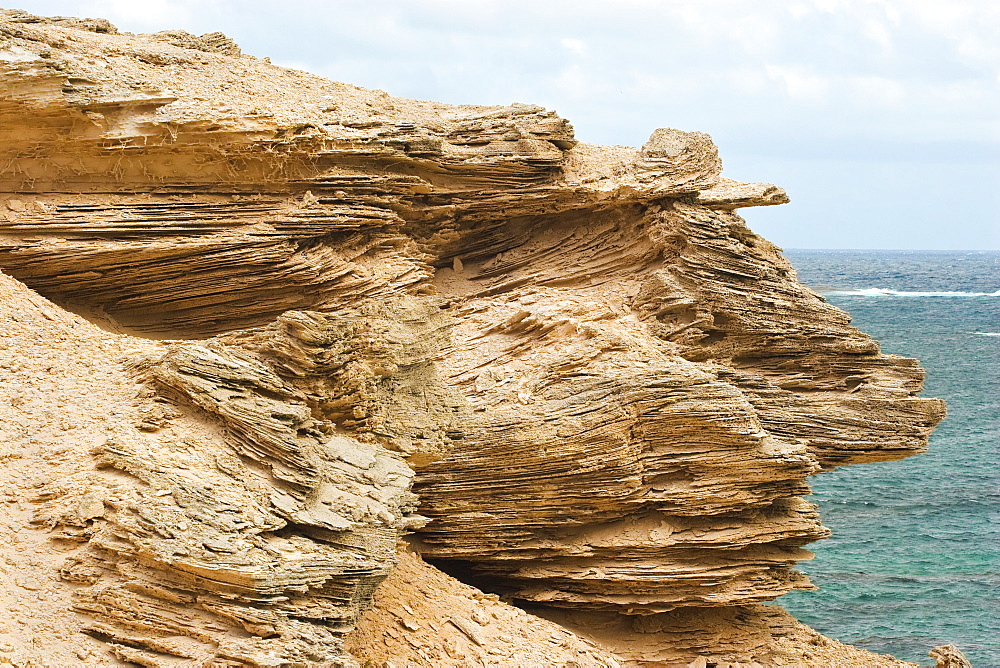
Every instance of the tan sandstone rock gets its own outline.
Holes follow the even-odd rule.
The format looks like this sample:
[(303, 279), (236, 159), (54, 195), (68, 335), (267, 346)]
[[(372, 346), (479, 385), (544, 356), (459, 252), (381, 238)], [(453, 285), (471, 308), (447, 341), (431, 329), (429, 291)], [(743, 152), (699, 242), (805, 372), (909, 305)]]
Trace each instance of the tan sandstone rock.
[[(706, 662), (900, 665), (893, 660), (830, 642), (767, 603), (810, 582), (793, 565), (812, 556), (803, 546), (828, 534), (806, 496), (808, 475), (840, 465), (898, 459), (922, 451), (944, 405), (918, 396), (924, 376), (916, 361), (885, 354), (841, 312), (801, 285), (779, 249), (750, 231), (734, 209), (787, 202), (780, 187), (723, 179), (717, 149), (706, 134), (659, 128), (641, 149), (577, 144), (568, 121), (536, 105), (456, 106), (396, 98), (246, 57), (222, 34), (120, 34), (106, 21), (40, 18), (4, 9), (0, 13), (0, 347), (3, 457), (19, 464), (3, 470), (9, 497), (3, 529), (18, 550), (3, 552), (10, 615), (0, 633), (0, 655), (12, 662), (200, 663), (266, 665), (398, 660), (409, 663), (562, 661), (588, 665)], [(403, 537), (428, 563), (398, 548)], [(529, 616), (482, 591), (533, 610)]]

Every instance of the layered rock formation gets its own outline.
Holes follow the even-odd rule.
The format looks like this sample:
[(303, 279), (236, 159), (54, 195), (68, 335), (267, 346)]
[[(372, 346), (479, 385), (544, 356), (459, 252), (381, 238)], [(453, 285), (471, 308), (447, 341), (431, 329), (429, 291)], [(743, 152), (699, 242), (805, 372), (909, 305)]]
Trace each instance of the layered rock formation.
[[(221, 35), (119, 35), (107, 22), (45, 19), (0, 11), (0, 269), (39, 294), (103, 327), (103, 333), (3, 278), (11, 309), (4, 334), (11, 360), (31, 347), (31, 332), (46, 332), (60, 355), (110, 357), (105, 377), (73, 370), (72, 395), (108, 396), (86, 415), (91, 442), (60, 446), (46, 422), (40, 447), (28, 427), (10, 432), (36, 476), (16, 484), (24, 506), (10, 527), (34, 518), (57, 543), (35, 538), (44, 553), (69, 545), (50, 582), (53, 613), (99, 651), (148, 666), (188, 660), (258, 664), (350, 661), (342, 643), (396, 561), (396, 543), (407, 532), (414, 550), (453, 575), (584, 633), (603, 628), (604, 651), (544, 622), (520, 640), (524, 658), (544, 647), (558, 660), (592, 662), (685, 660), (782, 661), (824, 656), (816, 635), (778, 648), (795, 622), (763, 603), (810, 583), (792, 567), (810, 555), (802, 546), (827, 535), (806, 495), (808, 475), (839, 465), (897, 459), (920, 451), (943, 410), (939, 401), (918, 397), (923, 374), (915, 361), (883, 354), (844, 314), (804, 287), (778, 249), (749, 230), (733, 210), (788, 201), (779, 187), (725, 180), (716, 148), (706, 134), (657, 129), (641, 149), (578, 144), (567, 121), (537, 106), (452, 106), (396, 98), (293, 71), (244, 55)], [(469, 652), (424, 646), (411, 660), (518, 660), (488, 649), (505, 638), (473, 628), (468, 615), (450, 623)], [(415, 621), (395, 630), (431, 641), (425, 625)], [(365, 642), (350, 646), (364, 660)]]

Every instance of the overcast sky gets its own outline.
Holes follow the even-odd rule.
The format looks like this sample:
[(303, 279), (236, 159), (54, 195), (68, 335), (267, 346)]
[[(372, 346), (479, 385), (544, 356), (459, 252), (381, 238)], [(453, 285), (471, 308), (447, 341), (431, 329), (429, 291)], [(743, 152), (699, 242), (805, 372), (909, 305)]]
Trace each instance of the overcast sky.
[(776, 183), (788, 190), (792, 204), (742, 211), (755, 230), (786, 248), (999, 249), (1000, 240), (1000, 0), (281, 0), (20, 0), (3, 0), (4, 5), (44, 15), (107, 17), (121, 29), (137, 33), (179, 28), (198, 34), (220, 30), (236, 40), (245, 52), (335, 79), (404, 96), (458, 103), (499, 104), (530, 101), (556, 110), (572, 122), (581, 141), (641, 145), (655, 127), (708, 131), (720, 147), (727, 177)]

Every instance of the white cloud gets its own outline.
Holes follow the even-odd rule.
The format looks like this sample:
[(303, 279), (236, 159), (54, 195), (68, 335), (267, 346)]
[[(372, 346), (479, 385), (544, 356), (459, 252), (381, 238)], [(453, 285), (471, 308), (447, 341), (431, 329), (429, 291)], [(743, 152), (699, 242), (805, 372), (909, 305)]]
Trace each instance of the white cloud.
[(889, 27), (877, 19), (868, 19), (863, 22), (862, 34), (869, 39), (880, 46), (885, 54), (891, 53), (893, 49), (893, 41), (891, 37)]
[(136, 30), (145, 30), (154, 31), (167, 29), (163, 27), (173, 24), (179, 26), (189, 24), (199, 6), (206, 3), (184, 0), (96, 0), (82, 4), (90, 15), (106, 18), (117, 24)]
[(852, 97), (856, 105), (869, 108), (902, 109), (908, 98), (907, 87), (901, 82), (877, 76), (861, 76), (849, 78), (845, 82), (846, 93)]
[(774, 79), (762, 68), (756, 68), (755, 67), (742, 67), (729, 71), (727, 76), (729, 84), (737, 91), (744, 94), (755, 96), (765, 94), (774, 83)]
[(896, 4), (905, 7), (904, 15), (910, 18), (922, 30), (947, 40), (954, 44), (958, 53), (970, 60), (988, 65), (1000, 71), (1000, 4), (989, 0), (893, 0)]
[(585, 57), (588, 53), (588, 47), (586, 42), (580, 39), (568, 38), (563, 38), (559, 41), (561, 46), (573, 54), (578, 57)]
[(819, 11), (832, 14), (842, 10), (848, 7), (850, 3), (844, 0), (813, 0), (813, 4)]
[[(35, 14), (45, 16), (58, 15), (108, 19), (122, 31), (133, 32), (152, 32), (170, 29), (183, 29), (192, 32), (210, 32), (221, 29), (198, 29), (202, 26), (218, 26), (223, 22), (231, 24), (234, 17), (238, 17), (237, 22), (243, 21), (243, 7), (232, 8), (236, 0), (14, 0), (13, 5)], [(252, 7), (258, 0), (246, 0), (245, 7)]]
[(831, 79), (817, 74), (806, 67), (777, 65), (767, 65), (764, 69), (771, 79), (782, 83), (785, 92), (791, 100), (816, 105), (823, 103), (828, 99), (831, 89)]

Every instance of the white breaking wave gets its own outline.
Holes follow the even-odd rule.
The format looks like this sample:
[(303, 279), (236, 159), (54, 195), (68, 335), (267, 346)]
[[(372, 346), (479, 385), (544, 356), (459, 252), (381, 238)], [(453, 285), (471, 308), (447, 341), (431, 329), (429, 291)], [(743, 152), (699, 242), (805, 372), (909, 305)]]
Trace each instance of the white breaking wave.
[(1000, 332), (975, 332), (974, 334), (983, 336), (1000, 337)]
[(1000, 297), (1000, 290), (991, 293), (981, 292), (947, 291), (905, 291), (880, 288), (865, 288), (867, 289), (827, 291), (823, 294), (844, 296), (899, 297)]

